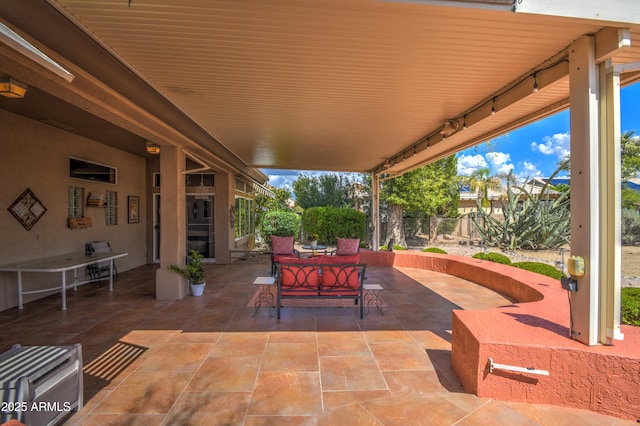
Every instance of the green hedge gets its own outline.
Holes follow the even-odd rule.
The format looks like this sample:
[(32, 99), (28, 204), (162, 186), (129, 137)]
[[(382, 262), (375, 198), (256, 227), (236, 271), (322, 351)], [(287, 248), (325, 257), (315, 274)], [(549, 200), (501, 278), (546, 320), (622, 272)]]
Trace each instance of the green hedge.
[(332, 245), (336, 243), (336, 238), (347, 238), (360, 239), (363, 244), (366, 238), (366, 215), (356, 210), (347, 208), (319, 207), (313, 207), (304, 210), (302, 217), (302, 225), (306, 234), (318, 234), (321, 242)]
[(300, 229), (300, 217), (296, 214), (292, 212), (282, 211), (269, 211), (264, 214), (261, 228), (266, 242), (271, 247), (271, 235), (282, 236), (297, 236)]
[(438, 253), (442, 254), (446, 254), (448, 253), (444, 250), (440, 248), (436, 247), (429, 247), (422, 250), (422, 252)]
[(511, 266), (530, 271), (538, 273), (555, 279), (560, 280), (562, 276), (562, 272), (558, 270), (554, 267), (550, 265), (544, 263), (536, 262), (517, 262), (511, 264)]
[(473, 255), (473, 258), (484, 260), (507, 265), (512, 265), (511, 259), (506, 256), (502, 254), (494, 252), (484, 253), (485, 252), (480, 252)]
[(630, 287), (622, 288), (621, 299), (622, 323), (634, 326), (640, 326), (640, 288)]

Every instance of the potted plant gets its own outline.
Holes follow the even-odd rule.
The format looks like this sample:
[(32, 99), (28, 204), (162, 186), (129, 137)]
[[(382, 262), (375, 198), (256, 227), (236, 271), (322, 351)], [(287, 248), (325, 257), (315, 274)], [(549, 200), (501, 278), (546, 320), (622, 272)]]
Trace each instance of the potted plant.
[(318, 243), (319, 236), (317, 233), (313, 233), (309, 235), (310, 243), (310, 247), (313, 249), (315, 249)]
[(181, 268), (175, 265), (168, 265), (168, 269), (177, 273), (189, 281), (191, 290), (193, 296), (201, 296), (203, 293), (205, 285), (204, 276), (204, 268), (202, 262), (204, 257), (196, 250), (191, 250), (185, 268)]

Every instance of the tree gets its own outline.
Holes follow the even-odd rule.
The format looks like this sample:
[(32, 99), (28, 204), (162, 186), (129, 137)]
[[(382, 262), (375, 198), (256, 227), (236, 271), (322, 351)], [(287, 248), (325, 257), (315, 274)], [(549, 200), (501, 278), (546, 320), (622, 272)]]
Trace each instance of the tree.
[(398, 177), (384, 181), (380, 192), (381, 200), (388, 205), (388, 220), (386, 240), (393, 239), (396, 245), (406, 246), (403, 222), (403, 213), (405, 209), (410, 211), (421, 210), (427, 215), (433, 215), (453, 217), (457, 217), (459, 194), (457, 187), (457, 157), (450, 156), (404, 174)]
[(352, 203), (351, 188), (353, 181), (348, 175), (341, 175), (330, 173), (314, 177), (302, 174), (293, 182), (293, 186), (297, 204), (302, 208), (319, 207), (335, 207), (337, 208), (350, 207)]
[(265, 234), (263, 227), (264, 215), (270, 211), (289, 211), (287, 200), (292, 197), (289, 190), (285, 188), (268, 187), (275, 194), (275, 198), (260, 193), (256, 193), (255, 203), (256, 207), (255, 216), (256, 214), (256, 226), (259, 234), (264, 236)]
[(634, 131), (625, 131), (621, 136), (621, 161), (622, 159), (621, 173), (623, 181), (637, 176), (640, 171), (640, 137), (636, 136)]
[(488, 168), (481, 168), (472, 173), (469, 177), (465, 178), (464, 182), (468, 184), (471, 190), (478, 190), (479, 194), (480, 203), (483, 208), (490, 208), (490, 214), (493, 210), (493, 202), (489, 196), (489, 192), (498, 192), (504, 189), (503, 181), (504, 182), (510, 179), (509, 183), (511, 184), (515, 183), (514, 177), (511, 173), (507, 174), (501, 173), (494, 175), (491, 174), (491, 170)]

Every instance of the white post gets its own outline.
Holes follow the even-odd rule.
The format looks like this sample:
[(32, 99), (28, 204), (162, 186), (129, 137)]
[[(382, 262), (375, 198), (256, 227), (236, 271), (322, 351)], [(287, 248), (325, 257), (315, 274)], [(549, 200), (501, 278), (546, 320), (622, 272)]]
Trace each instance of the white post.
[(588, 345), (598, 344), (598, 304), (600, 271), (599, 231), (599, 193), (598, 170), (599, 166), (598, 151), (599, 146), (598, 109), (598, 69), (595, 62), (595, 48), (594, 37), (583, 36), (572, 44), (569, 50), (570, 76), (571, 188), (571, 255), (584, 257), (585, 263), (585, 276), (578, 278), (577, 291), (570, 294), (573, 327), (571, 331), (573, 338)]
[(629, 30), (620, 28), (604, 28), (593, 36), (582, 36), (569, 47), (570, 78), (571, 174), (571, 254), (583, 257), (585, 261), (585, 275), (578, 279), (577, 291), (570, 294), (572, 317), (572, 335), (576, 340), (589, 345), (612, 344), (614, 340), (624, 338), (620, 332), (621, 206), (621, 181), (619, 71), (612, 66), (611, 59), (620, 51), (630, 46)]
[(605, 344), (613, 344), (613, 340), (622, 340), (623, 336), (620, 330), (621, 266), (621, 144), (620, 117), (620, 74), (613, 67), (611, 59), (600, 64), (600, 97), (601, 101), (600, 120), (601, 129), (600, 142), (600, 208), (601, 212), (600, 221), (600, 252), (601, 262), (600, 279), (599, 342)]
[(373, 227), (373, 234), (372, 251), (379, 251), (380, 239), (380, 206), (379, 202), (380, 182), (379, 176), (375, 172), (371, 172), (371, 186), (372, 190), (371, 211)]

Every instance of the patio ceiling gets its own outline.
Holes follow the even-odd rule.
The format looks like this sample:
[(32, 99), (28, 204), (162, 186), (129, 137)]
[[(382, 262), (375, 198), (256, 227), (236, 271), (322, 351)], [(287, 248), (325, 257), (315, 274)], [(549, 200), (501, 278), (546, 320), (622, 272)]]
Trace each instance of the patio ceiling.
[[(52, 0), (37, 7), (55, 8), (133, 71), (137, 78), (161, 94), (180, 113), (213, 139), (211, 144), (197, 143), (204, 151), (227, 150), (230, 162), (238, 161), (249, 167), (316, 170), (402, 172), (480, 142), (568, 107), (569, 87), (566, 48), (584, 34), (595, 34), (606, 27), (630, 28), (631, 44), (614, 63), (640, 62), (640, 27), (601, 20), (617, 18), (616, 13), (592, 20), (512, 12), (511, 1), (437, 1), (307, 0), (236, 1), (232, 0)], [(26, 37), (31, 36), (45, 52), (56, 35), (40, 21), (29, 24), (25, 18), (34, 6), (11, 0), (0, 6), (2, 19)], [(456, 120), (458, 131), (443, 141), (440, 131), (446, 120)], [(67, 65), (87, 71), (93, 65), (79, 57)], [(141, 137), (140, 145), (149, 135), (130, 126), (127, 130)], [(637, 80), (637, 74), (623, 75), (625, 84)], [(624, 3), (620, 0), (611, 0), (613, 9)], [(533, 94), (534, 82), (540, 90)]]

